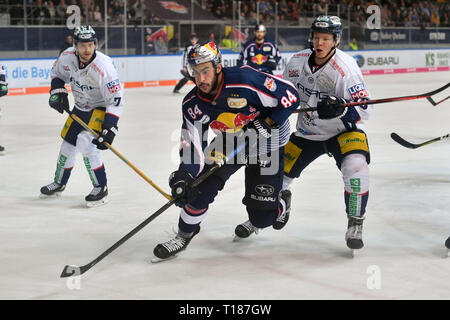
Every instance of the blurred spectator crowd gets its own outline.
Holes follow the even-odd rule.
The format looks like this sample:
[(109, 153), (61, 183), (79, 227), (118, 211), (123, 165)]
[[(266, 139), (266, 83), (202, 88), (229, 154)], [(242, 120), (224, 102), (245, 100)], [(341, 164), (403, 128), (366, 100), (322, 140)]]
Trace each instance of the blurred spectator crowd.
[[(271, 26), (278, 20), (278, 25), (299, 25), (306, 18), (312, 18), (321, 14), (337, 14), (346, 21), (350, 18), (353, 24), (364, 26), (369, 14), (365, 12), (369, 5), (378, 5), (381, 9), (381, 21), (383, 27), (450, 27), (450, 3), (445, 0), (428, 1), (408, 0), (395, 0), (391, 1), (379, 0), (375, 1), (357, 0), (344, 0), (340, 1), (322, 0), (241, 0), (241, 12), (239, 17), (237, 7), (233, 8), (233, 0), (194, 0), (198, 5), (221, 20), (232, 20), (234, 11), (235, 20), (243, 25), (253, 25), (258, 22)], [(83, 24), (86, 20), (86, 16), (89, 24), (104, 24), (105, 15), (104, 0), (27, 0), (27, 23), (37, 25), (58, 25), (65, 24), (68, 16), (67, 7), (73, 5), (79, 5)], [(124, 3), (126, 3), (126, 20), (129, 25), (135, 24), (154, 25), (166, 23), (145, 8), (144, 0), (107, 0), (107, 16), (109, 24), (124, 24)], [(23, 24), (23, 0), (4, 0), (5, 7), (0, 6), (0, 10), (9, 13), (11, 18), (11, 24)]]
[[(241, 0), (241, 11), (239, 19), (243, 25), (252, 25), (257, 23), (257, 11), (259, 15), (259, 22), (268, 25), (274, 24), (278, 17), (278, 25), (298, 25), (301, 18), (314, 17), (323, 14), (339, 15), (343, 19), (350, 20), (354, 23), (363, 26), (370, 15), (365, 11), (369, 5), (378, 5), (381, 9), (381, 23), (383, 27), (450, 27), (450, 5), (447, 0), (429, 1), (406, 0), (383, 1), (347, 0), (342, 1), (320, 0), (259, 0), (259, 11), (257, 9), (257, 2), (253, 0)], [(225, 0), (200, 0), (202, 7), (213, 14), (218, 18), (224, 20), (231, 19), (233, 15), (233, 2)], [(239, 12), (236, 7), (234, 12)], [(278, 8), (275, 7), (278, 1)]]
[[(92, 25), (100, 24), (104, 24), (105, 14), (105, 0), (27, 0), (27, 23), (34, 25), (62, 25), (66, 24), (67, 18), (73, 13), (67, 13), (68, 6), (77, 5), (80, 9), (81, 23), (88, 23)], [(126, 2), (126, 12), (127, 24), (142, 24), (146, 25), (161, 24), (162, 22), (159, 18), (150, 12), (145, 7), (144, 0), (107, 0), (107, 14), (108, 24), (117, 25), (123, 24), (125, 20), (124, 2)], [(8, 3), (8, 9), (11, 19), (11, 24), (23, 24), (23, 0), (6, 0)]]

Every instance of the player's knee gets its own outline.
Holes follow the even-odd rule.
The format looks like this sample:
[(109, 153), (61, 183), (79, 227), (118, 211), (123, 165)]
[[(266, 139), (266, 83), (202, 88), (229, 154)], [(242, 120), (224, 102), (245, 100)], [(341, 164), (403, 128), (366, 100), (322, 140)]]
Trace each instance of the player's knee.
[(76, 146), (79, 151), (84, 155), (86, 155), (90, 154), (96, 150), (96, 145), (92, 144), (92, 139), (93, 139), (87, 131), (82, 131), (77, 137)]
[(368, 173), (369, 170), (365, 155), (361, 154), (349, 154), (351, 155), (346, 156), (343, 161), (341, 167), (341, 171), (344, 177), (352, 177), (358, 174), (361, 174)]
[(345, 157), (343, 162), (341, 166), (341, 170), (345, 187), (346, 192), (351, 193), (362, 194), (366, 193), (369, 189), (369, 168), (364, 155), (360, 154), (352, 154)]
[(60, 151), (60, 153), (67, 157), (69, 157), (75, 154), (76, 152), (76, 147), (68, 142), (63, 140)]

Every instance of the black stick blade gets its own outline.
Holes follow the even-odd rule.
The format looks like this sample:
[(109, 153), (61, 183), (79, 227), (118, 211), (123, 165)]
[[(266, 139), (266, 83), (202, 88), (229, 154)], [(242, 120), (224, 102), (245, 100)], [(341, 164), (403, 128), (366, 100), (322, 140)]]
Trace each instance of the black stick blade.
[(392, 139), (401, 145), (407, 148), (414, 149), (418, 147), (417, 145), (410, 143), (405, 140), (395, 133), (391, 133), (391, 135), (390, 135)]
[(83, 273), (81, 268), (77, 266), (74, 266), (66, 265), (63, 270), (60, 277), (62, 278), (74, 276), (78, 276), (82, 274)]

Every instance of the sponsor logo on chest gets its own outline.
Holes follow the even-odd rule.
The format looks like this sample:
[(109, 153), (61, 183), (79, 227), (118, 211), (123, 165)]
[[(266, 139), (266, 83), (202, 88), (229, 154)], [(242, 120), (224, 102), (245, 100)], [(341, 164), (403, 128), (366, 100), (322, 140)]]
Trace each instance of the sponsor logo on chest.
[(360, 84), (357, 84), (348, 89), (349, 94), (350, 93), (352, 100), (362, 98), (370, 96), (369, 95), (363, 83), (358, 83)]
[(291, 77), (299, 77), (299, 71), (298, 69), (294, 69), (292, 70), (288, 70), (288, 76)]
[(230, 108), (234, 108), (239, 109), (245, 107), (247, 104), (247, 99), (245, 98), (236, 98), (230, 97), (228, 98), (227, 99), (227, 103)]

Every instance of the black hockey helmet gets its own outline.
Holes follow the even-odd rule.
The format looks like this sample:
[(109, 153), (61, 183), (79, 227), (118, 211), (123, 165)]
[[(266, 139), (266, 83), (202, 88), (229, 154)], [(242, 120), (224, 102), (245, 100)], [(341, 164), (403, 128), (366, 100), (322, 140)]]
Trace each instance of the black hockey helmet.
[(336, 47), (338, 46), (342, 35), (342, 30), (343, 30), (340, 18), (335, 16), (320, 15), (322, 16), (317, 17), (312, 24), (309, 37), (309, 42), (312, 51), (313, 47), (313, 42), (312, 44), (314, 32), (325, 33), (333, 34), (334, 39), (337, 43)]
[(73, 35), (74, 44), (75, 46), (77, 42), (89, 42), (94, 41), (97, 46), (97, 39), (96, 34), (93, 28), (89, 25), (88, 26), (84, 26), (76, 27), (74, 31), (74, 37)]

